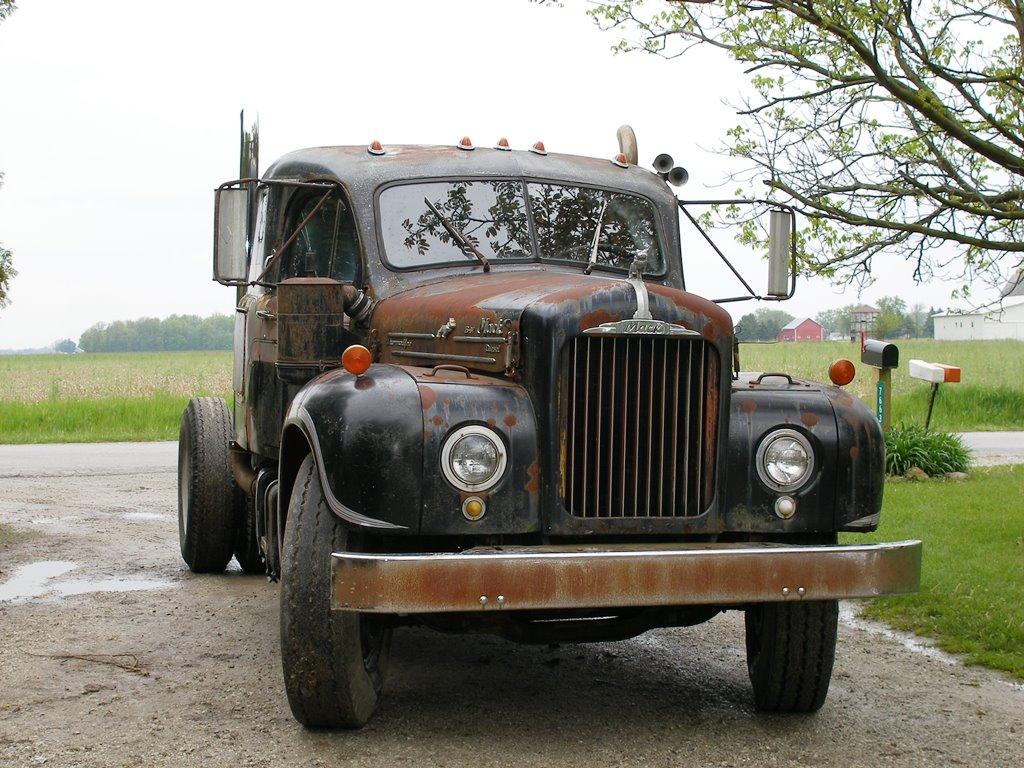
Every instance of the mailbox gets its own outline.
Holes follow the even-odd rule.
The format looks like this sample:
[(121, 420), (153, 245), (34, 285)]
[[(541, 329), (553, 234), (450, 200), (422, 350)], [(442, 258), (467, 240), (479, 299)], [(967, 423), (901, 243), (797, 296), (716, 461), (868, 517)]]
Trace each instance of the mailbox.
[(894, 344), (867, 338), (864, 342), (861, 358), (863, 364), (882, 369), (889, 369), (898, 367), (899, 355), (898, 347)]
[(876, 415), (884, 431), (888, 431), (891, 421), (891, 380), (892, 370), (898, 367), (899, 357), (898, 347), (894, 344), (872, 339), (864, 339), (862, 343), (862, 350), (861, 359), (863, 364), (877, 369), (876, 399)]

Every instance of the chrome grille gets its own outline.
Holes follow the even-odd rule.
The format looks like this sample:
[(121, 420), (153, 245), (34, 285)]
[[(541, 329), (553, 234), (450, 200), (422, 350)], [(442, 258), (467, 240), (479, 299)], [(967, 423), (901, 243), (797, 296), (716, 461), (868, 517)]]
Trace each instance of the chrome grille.
[(562, 360), (563, 391), (567, 393), (564, 422), (563, 497), (570, 515), (587, 518), (680, 517), (700, 515), (712, 500), (716, 442), (719, 368), (717, 351), (702, 339), (639, 335), (602, 337), (579, 336), (567, 343)]

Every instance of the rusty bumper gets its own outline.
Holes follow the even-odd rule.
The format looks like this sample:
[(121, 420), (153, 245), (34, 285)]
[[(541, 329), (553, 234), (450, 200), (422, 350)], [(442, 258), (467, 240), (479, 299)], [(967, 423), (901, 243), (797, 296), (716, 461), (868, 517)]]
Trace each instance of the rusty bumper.
[(873, 545), (835, 546), (796, 546), (772, 544), (714, 545), (660, 545), (607, 547), (533, 547), (481, 548), (454, 554), (393, 554), (337, 553), (332, 555), (332, 607), (337, 610), (402, 614), (505, 610), (530, 610), (697, 605), (732, 605), (752, 603), (866, 597), (914, 592), (920, 584), (921, 541), (905, 541)]

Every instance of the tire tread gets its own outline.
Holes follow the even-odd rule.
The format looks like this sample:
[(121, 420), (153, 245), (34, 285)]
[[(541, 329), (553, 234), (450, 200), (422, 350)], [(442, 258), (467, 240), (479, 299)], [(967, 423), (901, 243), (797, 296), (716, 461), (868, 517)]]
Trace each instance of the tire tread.
[(826, 699), (834, 663), (838, 616), (837, 601), (812, 601), (797, 603), (769, 603), (747, 609), (746, 623), (749, 673), (757, 707), (763, 711), (808, 713), (819, 710)]
[(222, 572), (233, 555), (236, 512), (237, 487), (234, 482), (229, 463), (229, 445), (233, 430), (230, 413), (224, 399), (212, 397), (192, 398), (183, 413), (179, 441), (179, 452), (186, 442), (190, 467), (189, 506), (187, 531), (181, 521), (181, 501), (179, 495), (179, 529), (182, 556), (192, 571), (198, 573)]
[[(358, 728), (365, 724), (375, 709), (380, 695), (380, 682), (367, 672), (363, 661), (359, 614), (332, 612), (330, 602), (331, 572), (330, 551), (346, 551), (351, 544), (347, 530), (327, 507), (312, 458), (308, 455), (300, 468), (288, 510), (282, 557), (281, 600), (281, 637), (282, 663), (289, 703), (296, 719), (309, 728)], [(386, 653), (382, 652), (381, 668), (386, 665)]]

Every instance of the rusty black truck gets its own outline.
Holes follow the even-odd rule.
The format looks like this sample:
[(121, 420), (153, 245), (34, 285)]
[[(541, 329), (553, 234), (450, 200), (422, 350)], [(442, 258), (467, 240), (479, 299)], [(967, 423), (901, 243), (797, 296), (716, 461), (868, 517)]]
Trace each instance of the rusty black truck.
[[(179, 455), (179, 531), (182, 557), (194, 572), (220, 572), (234, 556), (244, 570), (280, 581), (281, 651), (286, 692), (295, 718), (307, 727), (360, 727), (379, 706), (393, 629), (417, 624), (448, 632), (491, 632), (527, 644), (625, 639), (657, 627), (694, 625), (732, 609), (745, 614), (747, 665), (758, 709), (809, 713), (821, 707), (828, 691), (837, 636), (838, 599), (914, 591), (919, 581), (920, 542), (838, 545), (839, 532), (871, 532), (878, 524), (883, 485), (883, 439), (872, 412), (842, 388), (775, 372), (741, 373), (733, 322), (723, 305), (686, 291), (685, 270), (704, 268), (681, 252), (680, 224), (696, 220), (671, 187), (687, 175), (663, 154), (650, 171), (638, 166), (635, 139), (625, 126), (611, 159), (549, 153), (540, 142), (528, 148), (474, 147), (468, 137), (449, 146), (342, 146), (293, 151), (259, 174), (256, 137), (244, 131), (240, 177), (216, 189), (214, 279), (236, 290), (232, 407), (216, 398), (193, 399), (182, 416)], [(795, 286), (793, 211), (773, 206), (768, 227), (769, 289), (760, 299), (786, 299)]]

